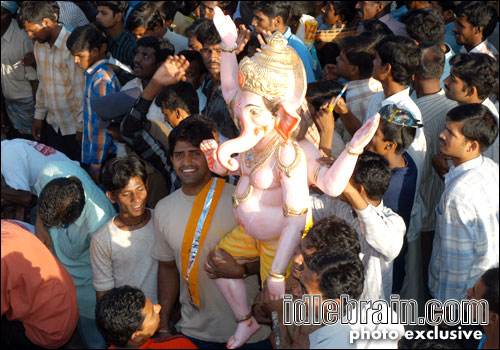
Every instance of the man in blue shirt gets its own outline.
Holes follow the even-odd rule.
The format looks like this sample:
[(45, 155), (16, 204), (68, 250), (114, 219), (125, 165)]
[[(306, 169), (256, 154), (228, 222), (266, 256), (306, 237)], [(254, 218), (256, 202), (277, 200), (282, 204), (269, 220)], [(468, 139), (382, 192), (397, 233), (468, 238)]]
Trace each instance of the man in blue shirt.
[(39, 198), (38, 202), (39, 208), (35, 228), (37, 237), (48, 246), (73, 278), (75, 286), (80, 317), (77, 327), (84, 343), (87, 348), (104, 348), (106, 345), (95, 324), (95, 313), (96, 295), (93, 286), (93, 274), (90, 261), (90, 242), (93, 235), (101, 225), (113, 218), (116, 212), (113, 206), (106, 196), (92, 180), (85, 170), (72, 162), (60, 161), (54, 161), (47, 164), (41, 172), (35, 185), (35, 192)]
[(290, 7), (286, 2), (274, 1), (257, 1), (254, 6), (254, 16), (251, 23), (257, 33), (262, 34), (265, 32), (272, 32), (279, 31), (288, 41), (288, 45), (294, 49), (302, 60), (307, 76), (307, 82), (309, 83), (316, 80), (313, 69), (313, 57), (307, 48), (301, 40), (291, 32), (291, 29), (286, 24), (288, 17), (289, 19)]

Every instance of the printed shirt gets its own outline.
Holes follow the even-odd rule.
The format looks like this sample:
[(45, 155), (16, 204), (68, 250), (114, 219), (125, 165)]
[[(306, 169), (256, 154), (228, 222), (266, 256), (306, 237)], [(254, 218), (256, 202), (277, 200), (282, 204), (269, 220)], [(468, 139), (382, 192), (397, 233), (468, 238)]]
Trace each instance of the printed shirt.
[(66, 47), (67, 40), (71, 33), (62, 26), (59, 36), (51, 48), (48, 43), (41, 43), (35, 42), (34, 49), (39, 84), (36, 96), (35, 114), (34, 118), (38, 120), (46, 120), (56, 131), (60, 131), (63, 136), (71, 135), (83, 130), (83, 102), (85, 86), (85, 82), (82, 70), (74, 64), (74, 59), (70, 52)]
[(445, 176), (445, 188), (436, 211), (436, 224), (432, 255), (429, 268), (429, 286), (430, 292), (433, 297), (442, 301), (466, 298), (466, 292), (486, 270), (498, 264), (499, 260), (499, 165), (487, 157), (480, 156), (456, 167), (452, 166)]
[(59, 8), (59, 21), (65, 25), (69, 27), (75, 28), (79, 26), (89, 25), (89, 22), (83, 11), (77, 5), (70, 1), (57, 1)]
[(110, 68), (107, 60), (100, 60), (90, 67), (84, 72), (85, 78), (84, 119), (82, 143), (82, 163), (91, 165), (90, 170), (94, 172), (99, 172), (102, 164), (108, 155), (116, 149), (111, 136), (104, 128), (98, 128), (98, 117), (93, 111), (91, 107), (91, 101), (96, 98), (102, 97), (120, 91), (120, 86), (114, 71)]
[(464, 46), (461, 47), (460, 52), (463, 53), (482, 53), (487, 54), (496, 59), (496, 55), (498, 55), (498, 51), (487, 39), (476, 46), (470, 51), (468, 52)]

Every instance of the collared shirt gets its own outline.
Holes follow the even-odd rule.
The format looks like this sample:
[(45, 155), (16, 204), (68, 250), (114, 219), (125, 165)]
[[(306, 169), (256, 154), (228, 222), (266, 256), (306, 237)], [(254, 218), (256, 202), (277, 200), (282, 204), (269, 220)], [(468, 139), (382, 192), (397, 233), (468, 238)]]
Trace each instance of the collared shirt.
[[(108, 47), (107, 51), (113, 57), (119, 61), (130, 67), (134, 67), (133, 66), (134, 59), (137, 52), (137, 45), (135, 37), (125, 28), (117, 37), (113, 39), (108, 34)], [(134, 75), (123, 70), (119, 69), (116, 74), (122, 86), (134, 78)]]
[(447, 44), (443, 44), (447, 47), (448, 51), (445, 55), (445, 63), (443, 73), (440, 79), (440, 85), (441, 89), (444, 89), (444, 79), (445, 79), (450, 75), (451, 67), (450, 62), (451, 58), (455, 55), (455, 51)]
[(429, 268), (429, 288), (432, 296), (442, 301), (453, 299), (459, 300), (466, 297), (467, 288), (471, 287), (484, 272), (499, 263), (499, 165), (488, 158), (480, 156), (456, 167), (452, 166), (445, 176), (445, 188), (436, 211), (436, 224), (432, 255)]
[(405, 24), (391, 17), (390, 14), (387, 14), (380, 18), (379, 19), (380, 21), (387, 25), (389, 29), (393, 32), (394, 35), (398, 35), (408, 37)]
[[(364, 123), (371, 117), (383, 106), (390, 104), (395, 104), (399, 107), (404, 108), (413, 114), (414, 118), (420, 121), (422, 120), (422, 116), (418, 107), (409, 95), (410, 88), (406, 89), (386, 98), (384, 92), (380, 92), (375, 94), (370, 101)], [(427, 150), (425, 136), (423, 130), (425, 126), (417, 129), (414, 140), (407, 151), (415, 163), (418, 170), (417, 189), (420, 185), (421, 174), (426, 172), (425, 163), (425, 155)], [(425, 214), (426, 209), (421, 198), (417, 190), (411, 216), (410, 225), (407, 229), (407, 240), (410, 242), (418, 238), (420, 234), (422, 218)]]
[(461, 47), (460, 52), (463, 53), (482, 53), (487, 54), (496, 59), (496, 55), (498, 55), (498, 51), (487, 39), (479, 44), (469, 51), (463, 46)]
[[(361, 123), (365, 117), (370, 100), (375, 93), (383, 91), (382, 84), (377, 80), (371, 77), (367, 79), (357, 80), (348, 82), (345, 98), (346, 104), (348, 108), (356, 117)], [(341, 135), (344, 142), (350, 141), (352, 137), (345, 128), (341, 120), (338, 120), (335, 126), (335, 130)]]
[(20, 29), (16, 21), (12, 20), (8, 28), (1, 39), (1, 84), (3, 96), (7, 99), (17, 99), (33, 97), (31, 86), (28, 80), (37, 80), (36, 70), (32, 67), (27, 67), (22, 64), (21, 61), (25, 54), (33, 51), (33, 43), (29, 38), (27, 34), (24, 30)]
[[(151, 105), (147, 114), (147, 118), (150, 120), (154, 120), (158, 121), (162, 123), (165, 123), (165, 118), (163, 112), (162, 112), (160, 107), (157, 106), (155, 102), (156, 97), (153, 101), (152, 105)], [(141, 89), (141, 91), (143, 91), (143, 87), (142, 80), (139, 78), (134, 78), (126, 83), (120, 90), (123, 91), (131, 89), (137, 87)]]
[(91, 101), (96, 98), (102, 97), (120, 91), (120, 86), (114, 71), (110, 68), (107, 60), (100, 60), (90, 67), (84, 72), (85, 78), (84, 118), (82, 145), (82, 163), (86, 164), (90, 164), (90, 170), (93, 172), (100, 172), (101, 166), (108, 156), (115, 148), (111, 135), (103, 128), (98, 128), (98, 118), (92, 109), (91, 105)]
[(288, 42), (288, 46), (292, 47), (297, 53), (301, 59), (303, 63), (306, 72), (307, 78), (307, 83), (314, 82), (316, 79), (314, 73), (314, 67), (313, 58), (310, 52), (304, 44), (296, 35), (292, 34), (290, 27), (287, 27), (287, 29), (283, 35), (283, 36)]
[(36, 94), (35, 119), (41, 120), (45, 119), (56, 131), (60, 131), (63, 136), (71, 135), (83, 130), (83, 103), (85, 83), (83, 72), (79, 67), (75, 65), (73, 57), (66, 46), (67, 40), (71, 33), (61, 26), (61, 32), (51, 48), (48, 43), (42, 44), (36, 41), (34, 47), (34, 52), (37, 65), (37, 71), (39, 83), (38, 89)]
[(388, 301), (392, 290), (392, 275), (393, 261), (401, 250), (406, 229), (403, 219), (396, 213), (384, 205), (383, 201), (376, 207), (369, 204), (364, 210), (355, 210), (347, 203), (338, 198), (325, 195), (310, 195), (314, 223), (329, 215), (334, 215), (344, 220), (357, 231), (360, 242), (360, 257), (365, 269), (365, 279), (363, 292), (359, 299), (368, 300), (384, 299)]
[(424, 159), (426, 172), (421, 174), (421, 180), (419, 192), (424, 202), (427, 212), (422, 221), (422, 232), (433, 231), (435, 227), (435, 213), (434, 209), (439, 202), (444, 186), (443, 182), (432, 166), (432, 157), (440, 153), (439, 134), (444, 130), (447, 112), (457, 106), (457, 102), (446, 98), (444, 90), (441, 90), (437, 93), (423, 96), (415, 100), (416, 105), (418, 106), (422, 114), (424, 127), (424, 134), (426, 139), (427, 151)]
[(65, 228), (61, 227), (48, 229), (55, 255), (71, 275), (75, 284), (78, 303), (78, 309), (81, 316), (94, 319), (96, 298), (95, 291), (93, 287), (93, 274), (90, 261), (90, 243), (92, 237), (99, 227), (111, 219), (116, 213), (115, 209), (102, 190), (97, 186), (84, 169), (70, 162), (50, 162), (43, 168), (35, 185), (35, 191), (38, 196), (47, 183), (56, 178), (75, 176), (82, 182), (85, 195), (85, 203), (82, 213), (76, 221)]
[(57, 1), (59, 8), (59, 22), (69, 27), (75, 28), (79, 26), (83, 26), (90, 24), (84, 13), (77, 5), (70, 1)]

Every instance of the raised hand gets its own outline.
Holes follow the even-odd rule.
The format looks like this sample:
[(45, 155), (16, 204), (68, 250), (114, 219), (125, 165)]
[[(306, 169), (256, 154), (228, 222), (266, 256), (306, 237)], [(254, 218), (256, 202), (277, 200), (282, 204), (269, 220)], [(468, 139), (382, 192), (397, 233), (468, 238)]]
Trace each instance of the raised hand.
[(247, 29), (243, 24), (239, 26), (238, 37), (236, 41), (236, 48), (237, 46), (236, 53), (237, 55), (241, 53), (244, 49), (250, 39), (251, 34), (251, 30)]
[(214, 24), (221, 38), (221, 43), (227, 47), (231, 47), (235, 46), (238, 36), (236, 26), (230, 16), (225, 15), (219, 7), (214, 8), (214, 19), (213, 17)]
[(218, 145), (216, 141), (212, 139), (208, 140), (203, 140), (200, 144), (200, 149), (204, 154), (207, 160), (208, 166), (211, 171), (219, 175), (224, 176), (228, 175), (228, 170), (219, 163), (217, 159), (217, 153)]
[(157, 70), (153, 76), (152, 80), (153, 80), (162, 86), (167, 86), (172, 85), (182, 80), (186, 73), (186, 71), (189, 66), (189, 61), (183, 56), (169, 56), (161, 66)]
[(376, 132), (380, 121), (380, 115), (381, 114), (377, 113), (367, 121), (361, 128), (357, 130), (350, 142), (350, 148), (356, 151), (362, 150), (370, 141)]

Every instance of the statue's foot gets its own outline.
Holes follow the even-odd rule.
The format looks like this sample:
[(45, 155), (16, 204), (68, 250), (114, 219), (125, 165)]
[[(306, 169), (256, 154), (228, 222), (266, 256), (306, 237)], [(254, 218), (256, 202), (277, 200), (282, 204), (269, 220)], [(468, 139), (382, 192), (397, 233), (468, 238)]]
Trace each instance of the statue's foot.
[(233, 349), (238, 348), (242, 346), (247, 342), (249, 338), (259, 330), (261, 326), (257, 322), (253, 316), (247, 320), (238, 323), (237, 329), (234, 335), (230, 337), (226, 345), (227, 349)]

